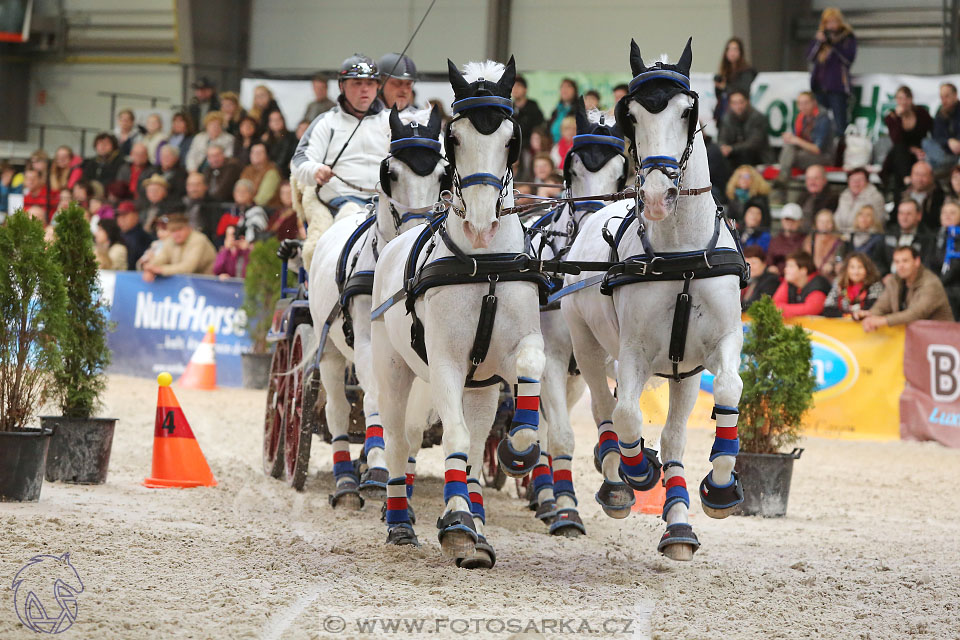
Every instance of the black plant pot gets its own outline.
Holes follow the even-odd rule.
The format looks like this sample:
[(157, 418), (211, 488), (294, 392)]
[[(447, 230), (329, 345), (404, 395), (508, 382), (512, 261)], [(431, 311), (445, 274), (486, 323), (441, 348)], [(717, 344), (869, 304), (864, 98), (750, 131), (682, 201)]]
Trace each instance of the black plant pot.
[(53, 430), (48, 427), (14, 432), (0, 432), (0, 501), (38, 501), (41, 492), (48, 449)]
[(790, 489), (794, 460), (799, 458), (804, 449), (796, 447), (791, 453), (761, 454), (740, 452), (737, 457), (735, 469), (743, 485), (744, 498), (739, 515), (759, 515), (765, 517), (783, 517), (786, 513)]
[(244, 388), (253, 389), (267, 389), (270, 375), (270, 369), (272, 354), (270, 353), (263, 354), (241, 353), (242, 361), (242, 382)]
[(41, 426), (55, 428), (55, 433), (51, 440), (47, 457), (46, 472), (46, 481), (85, 484), (102, 484), (106, 482), (114, 432), (117, 418), (72, 418), (60, 416), (42, 416)]

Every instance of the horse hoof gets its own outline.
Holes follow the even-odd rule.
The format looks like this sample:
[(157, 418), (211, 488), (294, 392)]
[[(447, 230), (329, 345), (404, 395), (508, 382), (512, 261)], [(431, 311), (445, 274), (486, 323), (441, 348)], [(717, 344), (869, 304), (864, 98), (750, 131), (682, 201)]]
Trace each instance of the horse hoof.
[(701, 507), (705, 514), (712, 518), (723, 519), (740, 511), (740, 505), (744, 499), (744, 495), (742, 485), (736, 472), (732, 472), (732, 479), (727, 485), (717, 486), (713, 484), (711, 471), (700, 484), (700, 495)]
[[(407, 512), (408, 510), (408, 517), (411, 524), (416, 524), (416, 518), (413, 506), (408, 503)], [(383, 501), (381, 509), (381, 521), (384, 522), (386, 521), (386, 516), (387, 506), (386, 501)]]
[(336, 509), (340, 509), (350, 511), (360, 511), (364, 505), (364, 500), (358, 491), (356, 484), (351, 483), (342, 486), (333, 494), (329, 495), (328, 499), (331, 506)]
[(507, 438), (503, 438), (500, 442), (497, 448), (497, 455), (500, 466), (506, 475), (516, 478), (521, 478), (530, 473), (539, 460), (540, 456), (540, 448), (538, 443), (534, 443), (525, 452), (517, 452), (513, 450)]
[(462, 511), (452, 511), (441, 517), (436, 524), (439, 531), (438, 537), (443, 553), (456, 558), (464, 558), (472, 555), (475, 545), (479, 539), (473, 519), (472, 514)]
[(571, 508), (567, 509), (562, 509), (558, 511), (555, 519), (551, 525), (549, 531), (551, 535), (573, 538), (585, 535), (586, 531), (578, 512), (574, 509)]
[(367, 498), (374, 499), (386, 499), (386, 484), (389, 478), (389, 474), (386, 468), (373, 467), (368, 469), (361, 477), (360, 490)]
[(663, 555), (672, 560), (677, 561), (688, 561), (692, 560), (695, 550), (692, 544), (674, 544), (666, 547), (663, 551)]
[(419, 547), (419, 542), (412, 527), (407, 525), (396, 525), (388, 531), (386, 544), (400, 546), (410, 545)]
[(690, 561), (700, 545), (699, 540), (688, 523), (676, 523), (667, 526), (658, 546), (658, 551), (674, 561)]
[(549, 525), (553, 520), (557, 514), (557, 503), (553, 500), (548, 500), (536, 507), (536, 518)]
[(636, 498), (633, 491), (626, 483), (616, 482), (612, 482), (605, 479), (600, 489), (595, 495), (595, 499), (601, 506), (605, 514), (612, 518), (619, 519), (625, 519), (630, 513), (631, 507), (635, 504)]
[(496, 553), (483, 536), (479, 536), (473, 551), (470, 555), (456, 559), (456, 566), (460, 568), (469, 569), (490, 569), (495, 565), (496, 559)]

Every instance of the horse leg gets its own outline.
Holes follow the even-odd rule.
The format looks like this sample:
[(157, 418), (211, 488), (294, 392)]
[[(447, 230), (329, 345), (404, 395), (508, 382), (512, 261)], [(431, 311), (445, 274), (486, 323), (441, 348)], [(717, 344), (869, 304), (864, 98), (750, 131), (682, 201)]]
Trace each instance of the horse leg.
[(640, 356), (629, 349), (621, 349), (618, 373), (618, 391), (617, 404), (613, 414), (614, 426), (618, 439), (620, 453), (619, 476), (632, 490), (643, 491), (650, 490), (660, 478), (660, 464), (653, 450), (645, 448), (642, 436), (642, 413), (639, 407), (639, 399), (649, 374), (649, 368), (646, 363), (641, 361)]
[(574, 435), (569, 421), (567, 389), (569, 356), (564, 359), (550, 358), (545, 374), (544, 413), (548, 419), (550, 452), (552, 456), (552, 476), (553, 482), (552, 493), (555, 499), (555, 517), (549, 524), (549, 530), (552, 535), (563, 535), (569, 537), (576, 537), (586, 532), (577, 510), (577, 501), (572, 480), (572, 459), (574, 448)]
[(541, 386), (540, 425), (538, 430), (540, 446), (540, 457), (531, 474), (532, 492), (530, 508), (536, 510), (536, 517), (549, 526), (556, 515), (557, 506), (554, 493), (554, 481), (552, 463), (550, 455), (553, 451), (553, 416), (557, 415), (556, 406), (563, 403), (562, 397), (563, 393), (551, 358), (548, 356), (543, 375), (543, 382)]
[(392, 357), (385, 357), (376, 371), (377, 382), (386, 383), (382, 386), (396, 391), (383, 402), (382, 413), (384, 427), (384, 455), (389, 478), (386, 483), (386, 501), (385, 518), (388, 530), (387, 544), (402, 545), (419, 545), (413, 528), (413, 515), (408, 503), (410, 495), (407, 472), (411, 453), (418, 450), (420, 442), (416, 442), (416, 449), (411, 446), (411, 430), (406, 423), (407, 393), (413, 383), (414, 375), (394, 352)]
[(501, 467), (508, 476), (523, 477), (531, 471), (540, 459), (541, 450), (538, 441), (540, 382), (545, 364), (545, 359), (542, 336), (537, 332), (526, 336), (520, 340), (516, 354), (517, 383), (514, 390), (516, 408), (508, 438), (501, 441), (497, 449), (498, 459)]
[(714, 384), (715, 404), (712, 417), (716, 420), (716, 434), (710, 457), (713, 467), (699, 486), (702, 510), (710, 517), (721, 519), (733, 514), (744, 498), (742, 486), (734, 468), (739, 448), (739, 441), (737, 429), (738, 405), (742, 391), (742, 382), (738, 372), (742, 342), (742, 332), (738, 329), (724, 336), (708, 359), (707, 365), (716, 373)]
[(326, 416), (329, 430), (332, 437), (333, 461), (333, 469), (336, 486), (335, 492), (329, 496), (330, 504), (335, 508), (344, 508), (350, 510), (360, 510), (364, 502), (358, 491), (358, 479), (350, 456), (348, 431), (350, 407), (345, 395), (344, 373), (347, 363), (342, 354), (334, 348), (328, 348), (324, 353), (319, 365), (321, 381), (326, 392)]
[(483, 452), (487, 436), (495, 418), (499, 394), (499, 385), (486, 388), (465, 391), (463, 400), (465, 414), (471, 433), (471, 443), (467, 471), (467, 484), (471, 510), (478, 537), (473, 552), (467, 556), (456, 560), (457, 567), (469, 569), (482, 568), (492, 568), (496, 561), (496, 553), (485, 537), (484, 528), (486, 520), (481, 486), (476, 473), (483, 466)]
[(700, 374), (678, 381), (673, 380), (669, 382), (669, 409), (665, 424), (661, 434), (661, 449), (664, 462), (663, 471), (666, 494), (662, 516), (667, 525), (666, 530), (658, 546), (658, 550), (669, 558), (680, 561), (690, 560), (699, 546), (699, 542), (688, 521), (689, 499), (684, 473), (682, 458), (686, 442), (686, 427), (689, 416), (692, 411), (698, 395)]
[[(365, 417), (365, 437), (363, 449), (367, 467), (361, 476), (360, 489), (366, 497), (374, 499), (384, 499), (388, 473), (385, 462), (383, 428), (379, 411), (377, 386), (372, 370), (370, 342), (370, 323), (354, 320), (355, 346), (354, 356), (356, 372), (360, 387), (364, 390), (363, 405)], [(364, 314), (369, 317), (369, 305), (356, 302), (353, 318), (357, 318)]]

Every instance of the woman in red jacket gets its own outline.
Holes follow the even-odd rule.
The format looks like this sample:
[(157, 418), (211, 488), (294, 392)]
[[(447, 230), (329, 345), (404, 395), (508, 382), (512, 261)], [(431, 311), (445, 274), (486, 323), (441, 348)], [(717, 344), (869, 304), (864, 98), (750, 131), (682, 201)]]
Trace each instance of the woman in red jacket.
[(773, 297), (773, 301), (782, 312), (785, 318), (807, 315), (819, 315), (823, 310), (825, 303), (826, 297), (831, 288), (830, 282), (815, 271), (814, 263), (810, 254), (804, 251), (798, 251), (787, 257), (784, 269), (784, 277)]

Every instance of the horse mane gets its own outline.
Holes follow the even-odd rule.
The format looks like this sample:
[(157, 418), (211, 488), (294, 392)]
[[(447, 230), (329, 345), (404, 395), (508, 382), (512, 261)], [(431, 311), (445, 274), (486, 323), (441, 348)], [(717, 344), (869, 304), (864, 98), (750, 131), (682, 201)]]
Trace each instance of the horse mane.
[(469, 62), (464, 65), (463, 70), (464, 79), (469, 83), (475, 82), (482, 78), (487, 81), (496, 82), (500, 80), (506, 67), (501, 63), (491, 60), (487, 60), (480, 62)]

